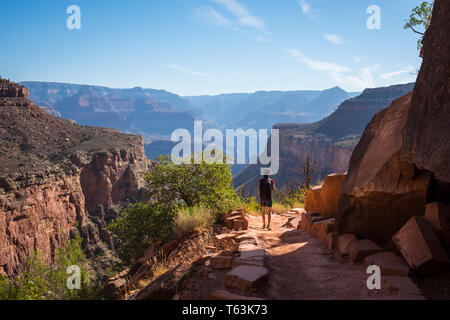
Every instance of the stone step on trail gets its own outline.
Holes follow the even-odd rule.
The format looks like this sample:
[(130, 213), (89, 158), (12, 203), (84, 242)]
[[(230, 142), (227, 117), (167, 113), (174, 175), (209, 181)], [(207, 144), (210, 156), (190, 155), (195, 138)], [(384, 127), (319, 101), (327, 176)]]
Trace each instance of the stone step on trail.
[(393, 300), (425, 300), (423, 294), (419, 288), (415, 285), (411, 278), (407, 277), (391, 276), (383, 276), (381, 283), (382, 287), (388, 290), (390, 296), (389, 298)]
[(288, 228), (298, 229), (299, 228), (299, 224), (300, 224), (302, 220), (302, 216), (298, 215), (296, 215), (296, 216), (288, 218), (288, 222), (281, 227)]
[(350, 251), (350, 247), (352, 243), (352, 242), (357, 241), (357, 239), (355, 235), (348, 233), (340, 236), (339, 237), (337, 241), (337, 250), (338, 254), (342, 256), (346, 256), (349, 255)]
[(298, 215), (300, 215), (307, 212), (306, 211), (304, 208), (294, 208), (289, 211), (292, 212)]
[(327, 238), (327, 234), (333, 231), (335, 231), (335, 219), (333, 218), (329, 219), (317, 221), (313, 223), (311, 229), (311, 233), (319, 239), (322, 243), (326, 243)]
[(210, 266), (212, 269), (219, 270), (230, 269), (232, 268), (233, 258), (232, 256), (215, 255), (210, 258)]
[(246, 265), (257, 266), (263, 267), (266, 256), (266, 250), (261, 248), (257, 245), (250, 243), (241, 243), (239, 246), (240, 256), (235, 258), (233, 261), (233, 267), (237, 267), (242, 265)]
[(405, 260), (397, 256), (393, 253), (389, 252), (382, 252), (377, 254), (371, 255), (365, 258), (364, 263), (365, 266), (368, 267), (372, 265), (375, 265), (380, 267), (382, 275), (387, 276), (399, 276), (408, 277), (410, 269), (408, 265)]
[(332, 250), (332, 251), (336, 249), (338, 239), (339, 235), (337, 231), (333, 231), (333, 232), (328, 233), (326, 237), (326, 241), (325, 244), (327, 249)]
[(362, 261), (367, 257), (374, 254), (380, 253), (384, 251), (384, 249), (379, 246), (372, 241), (368, 239), (363, 239), (365, 240), (352, 241), (349, 247), (349, 256), (352, 261), (358, 262)]
[(250, 294), (254, 293), (266, 283), (268, 278), (269, 272), (266, 268), (257, 266), (242, 265), (235, 268), (226, 274), (224, 280), (224, 284), (227, 289), (231, 291), (246, 294)]
[(306, 231), (312, 232), (312, 230), (313, 224), (322, 221), (330, 219), (327, 217), (321, 216), (320, 213), (316, 212), (307, 212), (309, 213), (305, 213), (301, 216), (301, 220), (298, 226), (302, 229)]
[(251, 234), (247, 233), (245, 233), (240, 235), (236, 238), (239, 242), (241, 242), (247, 240), (251, 240), (255, 239), (256, 240), (255, 236)]

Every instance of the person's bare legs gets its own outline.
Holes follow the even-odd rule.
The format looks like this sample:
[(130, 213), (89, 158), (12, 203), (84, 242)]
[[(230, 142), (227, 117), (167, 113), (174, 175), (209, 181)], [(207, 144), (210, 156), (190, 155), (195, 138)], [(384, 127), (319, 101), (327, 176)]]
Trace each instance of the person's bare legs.
[(263, 226), (263, 230), (265, 227), (265, 215), (266, 207), (262, 207), (261, 210), (262, 208), (262, 214)]
[(268, 207), (267, 209), (268, 217), (268, 222), (267, 229), (270, 230), (271, 230), (270, 226), (271, 224), (271, 220), (272, 208)]

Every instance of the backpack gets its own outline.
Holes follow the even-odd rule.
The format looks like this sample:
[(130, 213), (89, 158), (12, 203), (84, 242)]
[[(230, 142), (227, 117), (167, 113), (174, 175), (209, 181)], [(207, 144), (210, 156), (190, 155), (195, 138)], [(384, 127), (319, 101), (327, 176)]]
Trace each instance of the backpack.
[(272, 183), (271, 179), (262, 179), (260, 182), (260, 197), (264, 199), (271, 199), (272, 193)]

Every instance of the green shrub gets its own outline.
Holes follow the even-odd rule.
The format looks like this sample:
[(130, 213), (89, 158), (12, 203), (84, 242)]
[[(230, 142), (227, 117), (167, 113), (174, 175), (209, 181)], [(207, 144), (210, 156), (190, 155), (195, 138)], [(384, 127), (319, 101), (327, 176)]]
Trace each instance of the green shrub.
[(257, 202), (255, 198), (249, 198), (244, 205), (246, 213), (252, 214), (259, 215), (261, 211), (261, 207), (259, 203)]
[(217, 213), (224, 213), (238, 206), (239, 202), (239, 198), (233, 188), (230, 166), (226, 164), (208, 164), (203, 162), (202, 164), (184, 164), (178, 165), (169, 161), (168, 157), (160, 157), (155, 165), (146, 175), (149, 196), (150, 200), (159, 203), (163, 203), (169, 205), (184, 205), (188, 207), (203, 206), (208, 208)]
[(276, 202), (289, 209), (303, 207), (306, 194), (306, 190), (300, 188), (296, 189), (292, 188), (284, 187), (282, 189), (275, 191), (274, 198), (275, 202)]
[(192, 207), (190, 208), (184, 208), (179, 211), (174, 223), (174, 233), (178, 238), (182, 238), (188, 236), (194, 232), (199, 229), (203, 229), (215, 223), (216, 217), (212, 210), (204, 207)]
[[(24, 272), (15, 279), (11, 280), (5, 277), (0, 277), (0, 300), (79, 300), (100, 299), (102, 295), (102, 288), (100, 284), (94, 280), (92, 274), (86, 270), (88, 261), (81, 248), (82, 239), (78, 238), (69, 242), (66, 246), (58, 249), (55, 255), (55, 261), (50, 265), (45, 263), (40, 253), (36, 252), (32, 254), (25, 264)], [(81, 290), (70, 290), (67, 286), (67, 280), (70, 275), (66, 273), (68, 267), (74, 265), (80, 267), (81, 273)]]
[(158, 243), (164, 244), (173, 238), (173, 226), (177, 211), (177, 207), (164, 204), (155, 204), (148, 202), (146, 203), (139, 203), (132, 205), (123, 210), (119, 216), (112, 224), (108, 226), (108, 229), (117, 235), (122, 242), (121, 249), (119, 255), (125, 263), (129, 263), (140, 256), (144, 251), (153, 244)]

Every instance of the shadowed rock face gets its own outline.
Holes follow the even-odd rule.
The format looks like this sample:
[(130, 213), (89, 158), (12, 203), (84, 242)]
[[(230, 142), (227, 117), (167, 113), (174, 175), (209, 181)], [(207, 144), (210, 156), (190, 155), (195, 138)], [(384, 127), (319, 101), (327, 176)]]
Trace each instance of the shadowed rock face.
[[(39, 251), (47, 261), (51, 261), (57, 248), (78, 234), (87, 240), (83, 244), (89, 256), (101, 248), (105, 250), (114, 248), (114, 243), (102, 229), (105, 223), (117, 214), (115, 207), (121, 202), (134, 197), (138, 197), (143, 184), (139, 173), (148, 169), (148, 161), (145, 157), (142, 138), (137, 136), (121, 134), (115, 130), (85, 127), (81, 127), (66, 120), (51, 116), (26, 98), (26, 89), (9, 81), (7, 91), (1, 91), (0, 106), (0, 274), (12, 275), (20, 271), (28, 256), (34, 251)], [(15, 97), (10, 96), (13, 91), (17, 93)]]
[(449, 119), (450, 103), (450, 2), (443, 0), (435, 2), (432, 22), (424, 38), (424, 58), (412, 99), (412, 106), (408, 116), (405, 135), (404, 155), (419, 168), (433, 172), (436, 179), (443, 182), (450, 183), (450, 123)]
[(427, 197), (427, 191), (432, 175), (427, 171), (420, 172), (414, 165), (401, 160), (401, 149), (404, 142), (403, 133), (406, 123), (407, 114), (410, 108), (411, 94), (408, 95), (397, 100), (387, 109), (376, 115), (365, 131), (358, 145), (353, 153), (347, 178), (344, 182), (338, 206), (337, 225), (340, 233), (353, 233), (362, 239), (369, 238), (383, 244), (414, 215), (423, 215)]
[(450, 164), (448, 160), (450, 156), (450, 117), (449, 113), (450, 89), (449, 85), (450, 73), (450, 42), (449, 27), (450, 3), (446, 1), (436, 1), (431, 26), (426, 34), (424, 42), (424, 60), (414, 92), (397, 100), (387, 109), (377, 114), (366, 129), (352, 156), (347, 178), (344, 183), (338, 207), (337, 226), (340, 233), (353, 233), (362, 238), (370, 238), (381, 244), (386, 242), (414, 215), (424, 215), (426, 202), (438, 201), (448, 205), (449, 199)]

